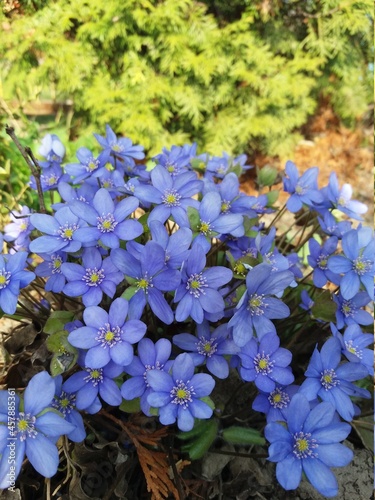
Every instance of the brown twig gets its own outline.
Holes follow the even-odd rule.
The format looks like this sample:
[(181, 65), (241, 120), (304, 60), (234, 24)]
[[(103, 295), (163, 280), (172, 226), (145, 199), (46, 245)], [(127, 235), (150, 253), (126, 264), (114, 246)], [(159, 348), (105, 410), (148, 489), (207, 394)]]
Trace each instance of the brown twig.
[(6, 125), (5, 128), (6, 133), (10, 136), (26, 162), (30, 168), (31, 172), (35, 179), (37, 190), (39, 202), (40, 210), (42, 213), (46, 213), (45, 203), (44, 202), (43, 191), (41, 185), (40, 174), (41, 170), (39, 164), (32, 153), (30, 148), (24, 148), (19, 141), (16, 135), (13, 127)]

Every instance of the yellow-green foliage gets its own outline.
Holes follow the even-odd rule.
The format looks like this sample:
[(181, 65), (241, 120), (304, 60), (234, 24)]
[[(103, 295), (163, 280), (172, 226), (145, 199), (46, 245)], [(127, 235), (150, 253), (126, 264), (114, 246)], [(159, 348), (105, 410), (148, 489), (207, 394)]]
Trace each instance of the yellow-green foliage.
[[(228, 2), (198, 2), (191, 0), (41, 0), (29, 3), (27, 11), (3, 13), (2, 21), (5, 35), (0, 37), (0, 66), (6, 102), (18, 98), (21, 103), (37, 98), (72, 99), (74, 103), (73, 125), (76, 134), (81, 135), (93, 130), (102, 133), (107, 122), (117, 131), (144, 145), (149, 154), (158, 153), (162, 146), (197, 141), (201, 150), (220, 155), (223, 150), (232, 153), (262, 149), (269, 153), (284, 153), (298, 137), (298, 129), (315, 110), (320, 94), (328, 94), (343, 118), (354, 119), (365, 111), (370, 98), (367, 61), (371, 37), (372, 3), (368, 0), (354, 2), (349, 0), (298, 1), (236, 1), (228, 21), (220, 17), (220, 4), (228, 6)], [(218, 13), (216, 17), (206, 10)]]

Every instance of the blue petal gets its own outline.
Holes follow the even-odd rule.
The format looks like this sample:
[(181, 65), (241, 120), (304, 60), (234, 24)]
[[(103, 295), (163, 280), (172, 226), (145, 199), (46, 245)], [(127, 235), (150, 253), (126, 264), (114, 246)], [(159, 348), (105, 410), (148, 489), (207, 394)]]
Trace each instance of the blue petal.
[(98, 386), (94, 387), (91, 383), (85, 383), (85, 386), (78, 391), (76, 395), (76, 406), (78, 410), (83, 410), (89, 407), (95, 400), (98, 394), (98, 390), (99, 390)]
[(109, 348), (104, 349), (101, 344), (96, 346), (89, 349), (85, 357), (85, 366), (92, 368), (101, 368), (107, 365), (111, 359), (110, 355)]
[(122, 337), (127, 343), (134, 344), (140, 341), (144, 336), (146, 332), (147, 327), (142, 321), (136, 320), (130, 320), (125, 323), (123, 329), (123, 333)]
[[(171, 403), (164, 406), (159, 409), (159, 418), (160, 422), (164, 425), (168, 425), (172, 424), (176, 421), (178, 409), (176, 404)], [(148, 398), (148, 402), (150, 403), (150, 395)]]
[(310, 412), (310, 406), (309, 402), (306, 397), (302, 394), (296, 393), (292, 398), (288, 409), (287, 418), (288, 428), (291, 433), (294, 434), (302, 431), (304, 423), (307, 417)]
[[(211, 393), (215, 385), (215, 381), (211, 375), (207, 374), (195, 374), (190, 380), (191, 385), (194, 387), (195, 397), (199, 398), (207, 396)], [(173, 372), (175, 375), (175, 366)], [(177, 381), (177, 376), (176, 379)]]
[(319, 443), (317, 451), (319, 460), (329, 467), (341, 467), (346, 466), (350, 463), (353, 458), (353, 451), (348, 448), (342, 444), (339, 443), (323, 445)]
[(114, 203), (110, 194), (105, 188), (100, 188), (96, 193), (92, 202), (94, 207), (99, 215), (100, 216), (104, 215), (105, 216), (109, 214), (113, 214), (114, 210)]
[(55, 393), (55, 385), (53, 379), (46, 371), (42, 371), (31, 378), (25, 390), (24, 397), (24, 404), (25, 412), (34, 416), (50, 405)]
[(186, 432), (192, 429), (194, 425), (194, 418), (192, 414), (190, 412), (188, 408), (184, 408), (180, 406), (178, 409), (177, 420), (177, 425), (180, 430)]
[(303, 469), (308, 479), (313, 486), (323, 495), (327, 497), (332, 497), (338, 494), (338, 486), (337, 481), (334, 475), (328, 467), (318, 459), (311, 458), (307, 458), (303, 460)]
[(68, 342), (72, 345), (79, 348), (88, 349), (94, 347), (99, 343), (96, 339), (98, 333), (96, 329), (89, 327), (81, 327), (71, 332), (68, 337)]
[(55, 413), (51, 411), (49, 411), (37, 418), (35, 424), (36, 428), (48, 437), (58, 437), (62, 435), (68, 434), (75, 430), (75, 426), (64, 419)]
[(207, 368), (212, 374), (221, 379), (224, 379), (228, 377), (229, 373), (229, 367), (227, 361), (222, 357), (218, 355), (214, 355), (207, 359), (207, 360), (206, 364)]
[(111, 379), (105, 377), (99, 388), (99, 393), (102, 399), (110, 405), (113, 406), (117, 406), (121, 404), (122, 399), (120, 390), (116, 383)]
[(127, 380), (122, 384), (121, 389), (121, 394), (123, 398), (127, 400), (131, 400), (141, 396), (145, 391), (147, 387), (143, 376), (136, 376)]
[(26, 439), (26, 454), (33, 467), (42, 475), (47, 478), (49, 478), (56, 474), (59, 463), (59, 459), (57, 447), (46, 437), (39, 433), (34, 439)]
[[(174, 362), (172, 370), (173, 380), (178, 381), (176, 380), (181, 380), (186, 382), (187, 380), (191, 380), (194, 374), (195, 367), (191, 357), (186, 352), (177, 356)], [(213, 377), (208, 376), (211, 378)]]
[[(0, 463), (0, 489), (7, 489), (13, 484), (10, 480), (11, 465), (15, 467), (14, 472), (15, 479), (17, 478), (21, 470), (22, 464), (25, 454), (26, 441), (20, 441), (19, 439), (15, 441), (15, 449), (9, 446), (2, 450), (2, 455)], [(15, 459), (15, 463), (12, 465), (13, 455), (14, 450), (16, 452)], [(8, 444), (12, 443), (10, 440)]]
[(154, 288), (150, 288), (148, 296), (148, 300), (150, 307), (155, 315), (163, 322), (168, 325), (172, 323), (174, 318), (171, 308), (161, 292)]
[(166, 393), (169, 395), (170, 391), (172, 390), (174, 385), (172, 377), (167, 373), (163, 371), (159, 370), (152, 370), (147, 371), (146, 377), (149, 384), (151, 388), (155, 391)]
[(133, 359), (134, 355), (133, 347), (127, 342), (123, 342), (115, 345), (111, 348), (110, 352), (110, 356), (113, 361), (117, 364), (123, 366), (129, 365)]
[[(160, 408), (167, 406), (165, 405), (169, 406), (169, 402), (171, 401), (171, 397), (169, 393), (165, 392), (152, 392), (148, 395), (147, 400), (148, 404), (149, 403), (151, 407)], [(172, 406), (177, 410), (176, 405)], [(167, 423), (172, 423), (176, 420), (171, 421), (173, 422), (169, 422)]]
[(286, 490), (293, 490), (297, 488), (300, 483), (302, 475), (302, 467), (301, 460), (297, 459), (292, 454), (276, 465), (276, 476), (278, 481), (282, 487)]

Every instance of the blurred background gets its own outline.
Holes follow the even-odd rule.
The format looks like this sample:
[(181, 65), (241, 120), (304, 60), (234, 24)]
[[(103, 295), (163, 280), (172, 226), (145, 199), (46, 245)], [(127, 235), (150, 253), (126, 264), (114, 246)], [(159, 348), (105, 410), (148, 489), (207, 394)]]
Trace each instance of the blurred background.
[[(219, 156), (223, 151), (235, 155), (246, 152), (250, 164), (259, 168), (268, 164), (282, 168), (286, 159), (293, 159), (301, 171), (311, 166), (319, 166), (322, 171), (321, 180), (326, 182), (331, 171), (337, 171), (341, 182), (355, 183), (356, 197), (373, 206), (373, 2), (369, 0), (202, 0), (3, 0), (0, 16), (0, 185), (3, 216), (21, 200), (33, 202), (25, 191), (30, 172), (3, 129), (6, 123), (13, 126), (22, 142), (37, 151), (39, 142), (46, 133), (56, 133), (67, 147), (67, 160), (72, 161), (79, 146), (86, 146), (96, 152), (99, 146), (91, 133), (104, 134), (106, 122), (120, 135), (125, 135), (144, 146), (148, 157), (160, 152), (162, 147), (198, 142), (198, 153), (206, 152)], [(254, 169), (243, 179), (246, 190), (252, 192)]]

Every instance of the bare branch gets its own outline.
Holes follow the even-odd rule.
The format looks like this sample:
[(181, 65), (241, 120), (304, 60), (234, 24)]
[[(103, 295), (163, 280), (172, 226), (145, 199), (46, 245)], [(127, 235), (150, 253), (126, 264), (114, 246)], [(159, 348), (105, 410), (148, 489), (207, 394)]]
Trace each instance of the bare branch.
[(32, 153), (30, 148), (24, 148), (19, 141), (16, 135), (13, 127), (6, 125), (5, 128), (6, 133), (10, 136), (13, 141), (22, 155), (29, 167), (35, 179), (37, 190), (39, 202), (40, 210), (42, 213), (46, 213), (43, 192), (41, 185), (40, 174), (41, 170), (39, 164)]

